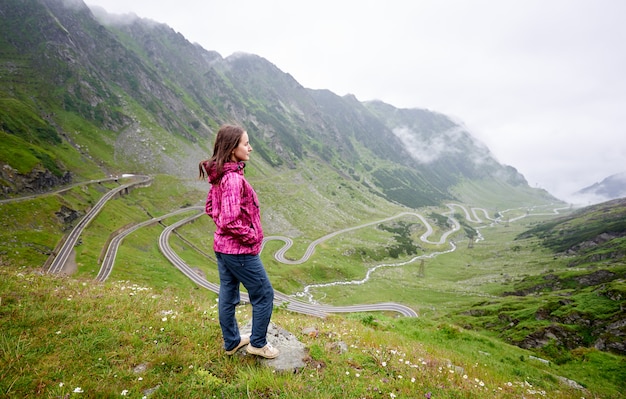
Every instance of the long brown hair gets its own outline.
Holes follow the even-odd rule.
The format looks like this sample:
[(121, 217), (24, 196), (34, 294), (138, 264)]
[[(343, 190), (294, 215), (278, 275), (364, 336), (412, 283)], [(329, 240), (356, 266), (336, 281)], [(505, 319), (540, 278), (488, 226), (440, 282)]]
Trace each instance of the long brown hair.
[(205, 172), (207, 176), (209, 171), (205, 169), (205, 166), (215, 163), (218, 177), (222, 175), (224, 164), (229, 161), (233, 150), (238, 146), (241, 138), (245, 131), (241, 126), (227, 124), (221, 126), (217, 134), (214, 145), (213, 154), (209, 160), (200, 162), (199, 167), (199, 178), (205, 178)]

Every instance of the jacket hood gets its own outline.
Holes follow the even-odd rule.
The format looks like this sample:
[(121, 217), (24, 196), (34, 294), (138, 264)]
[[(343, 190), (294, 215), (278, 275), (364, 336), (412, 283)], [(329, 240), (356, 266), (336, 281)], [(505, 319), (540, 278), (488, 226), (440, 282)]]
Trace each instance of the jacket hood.
[(215, 162), (206, 161), (203, 162), (203, 166), (208, 175), (208, 179), (209, 183), (214, 184), (218, 184), (224, 174), (234, 172), (242, 171), (245, 167), (245, 162), (226, 162), (223, 166), (221, 173), (217, 170), (217, 166)]

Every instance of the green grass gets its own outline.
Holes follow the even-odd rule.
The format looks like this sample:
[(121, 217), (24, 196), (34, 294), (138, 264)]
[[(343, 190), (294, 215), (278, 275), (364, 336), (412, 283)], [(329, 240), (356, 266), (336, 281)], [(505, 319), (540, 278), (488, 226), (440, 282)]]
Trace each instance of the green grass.
[[(477, 181), (464, 180), (452, 190), (456, 197), (464, 203), (474, 206), (486, 207), (494, 210), (503, 210), (512, 207), (525, 207), (532, 203), (536, 203), (538, 199), (538, 192), (530, 187), (523, 188), (519, 186), (515, 187), (510, 186), (500, 181), (493, 180), (487, 181), (483, 180)], [(545, 191), (542, 193), (546, 203), (557, 202), (555, 198)], [(504, 194), (512, 190), (516, 193), (514, 196)]]
[[(96, 285), (90, 280), (42, 275), (26, 268), (4, 268), (0, 269), (0, 326), (3, 332), (0, 342), (0, 392), (6, 398), (49, 397), (118, 397), (124, 392), (131, 397), (141, 397), (151, 390), (150, 398), (251, 397), (255, 398), (386, 397), (420, 397), (430, 392), (433, 397), (450, 398), (482, 396), (508, 398), (523, 396), (561, 398), (587, 395), (561, 385), (556, 378), (565, 371), (561, 367), (528, 360), (529, 352), (454, 326), (421, 319), (400, 319), (378, 314), (335, 316), (323, 320), (276, 309), (273, 322), (295, 334), (308, 348), (309, 354), (305, 367), (296, 373), (278, 373), (264, 366), (251, 356), (224, 356), (214, 294), (204, 291), (166, 287), (156, 288), (127, 281), (113, 281)], [(618, 397), (618, 392), (607, 386), (591, 386), (592, 392), (600, 397)], [(251, 318), (250, 308), (244, 305), (237, 314), (242, 323)], [(588, 367), (594, 365), (597, 354), (591, 351), (584, 356)], [(316, 337), (301, 333), (305, 327), (316, 327), (319, 333)], [(602, 357), (604, 367), (620, 367), (619, 358), (611, 365)], [(336, 349), (339, 342), (347, 344), (347, 352)]]
[(30, 172), (33, 168), (41, 163), (41, 161), (33, 150), (40, 149), (32, 145), (25, 145), (25, 142), (17, 136), (0, 131), (0, 138), (3, 144), (0, 148), (0, 159), (5, 160), (7, 164), (11, 165), (20, 173), (25, 174)]
[(55, 195), (43, 196), (35, 200), (26, 200), (14, 203), (0, 204), (0, 223), (6, 228), (0, 229), (0, 251), (2, 263), (15, 266), (28, 265), (42, 265), (50, 255), (61, 238), (64, 232), (69, 232), (71, 225), (65, 224), (57, 214), (65, 208), (77, 210), (80, 216), (84, 215), (84, 209), (97, 201), (102, 194), (95, 187), (76, 187), (61, 195)]

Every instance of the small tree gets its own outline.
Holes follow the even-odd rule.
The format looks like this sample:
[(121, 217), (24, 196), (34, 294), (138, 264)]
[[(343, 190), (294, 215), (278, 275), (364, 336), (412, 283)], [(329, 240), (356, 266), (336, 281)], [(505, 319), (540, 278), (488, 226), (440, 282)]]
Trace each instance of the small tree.
[(465, 230), (466, 236), (467, 236), (469, 241), (468, 244), (468, 248), (473, 248), (473, 243), (474, 245), (475, 238), (477, 235), (477, 233), (475, 229), (468, 227), (466, 227)]

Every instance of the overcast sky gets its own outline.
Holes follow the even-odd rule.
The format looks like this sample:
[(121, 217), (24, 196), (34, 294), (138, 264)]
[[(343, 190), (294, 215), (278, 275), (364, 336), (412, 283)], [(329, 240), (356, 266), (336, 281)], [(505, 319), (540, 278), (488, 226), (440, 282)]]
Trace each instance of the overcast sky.
[(327, 0), (305, 1), (281, 0), (184, 0), (170, 1), (148, 0), (87, 0), (87, 4), (101, 6), (111, 14), (131, 13), (166, 24), (206, 49), (217, 51), (224, 57), (239, 51), (261, 55), (307, 88), (328, 89), (339, 95), (353, 94), (361, 101), (378, 99), (400, 108), (423, 108), (449, 115), (465, 125), (471, 134), (486, 144), (501, 163), (513, 166), (525, 176), (531, 186), (544, 188), (559, 198), (568, 200), (571, 193), (617, 173), (626, 172), (626, 0), (378, 0)]

